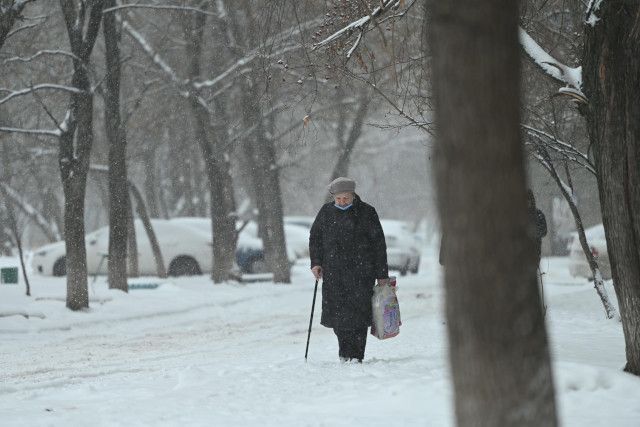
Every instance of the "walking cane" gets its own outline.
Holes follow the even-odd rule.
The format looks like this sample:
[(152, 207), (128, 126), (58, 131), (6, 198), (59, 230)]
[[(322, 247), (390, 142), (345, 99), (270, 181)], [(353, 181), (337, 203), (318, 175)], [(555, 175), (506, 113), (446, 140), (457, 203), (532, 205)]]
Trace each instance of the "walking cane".
[(546, 314), (547, 308), (544, 296), (544, 285), (542, 279), (542, 273), (538, 267), (537, 272), (537, 278), (539, 282), (540, 294), (543, 312), (543, 317), (546, 317)]
[(310, 337), (311, 331), (315, 304), (318, 285), (318, 279), (316, 279), (315, 283), (315, 287), (313, 296), (313, 300), (311, 310), (310, 320), (309, 324), (308, 335), (306, 346), (305, 357), (305, 363), (307, 360)]

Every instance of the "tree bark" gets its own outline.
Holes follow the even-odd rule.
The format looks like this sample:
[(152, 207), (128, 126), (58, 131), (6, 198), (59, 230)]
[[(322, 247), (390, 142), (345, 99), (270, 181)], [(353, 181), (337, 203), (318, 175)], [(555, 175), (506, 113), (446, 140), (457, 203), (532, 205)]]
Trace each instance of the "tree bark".
[(158, 198), (156, 192), (159, 191), (158, 175), (156, 171), (156, 148), (154, 147), (147, 150), (148, 156), (145, 160), (145, 174), (144, 187), (145, 197), (149, 215), (152, 218), (160, 218), (160, 211), (158, 207)]
[(133, 213), (133, 204), (131, 200), (131, 194), (129, 194), (126, 200), (127, 218), (127, 248), (128, 268), (127, 273), (128, 277), (139, 277), (139, 264), (137, 244), (137, 235), (135, 227), (135, 219)]
[(66, 25), (71, 51), (75, 56), (73, 64), (72, 86), (83, 92), (72, 94), (67, 125), (59, 140), (59, 165), (65, 198), (64, 207), (64, 219), (67, 279), (67, 291), (66, 306), (72, 310), (80, 310), (88, 308), (89, 304), (88, 298), (84, 218), (86, 185), (93, 139), (93, 97), (89, 77), (89, 61), (99, 30), (102, 17), (103, 1), (93, 2), (89, 9), (89, 14), (85, 35), (82, 27), (76, 24), (86, 21), (86, 8), (78, 8), (76, 2), (69, 0), (59, 0)]
[[(110, 289), (118, 289), (128, 293), (127, 274), (127, 200), (129, 196), (127, 188), (126, 148), (127, 144), (125, 132), (122, 126), (120, 114), (120, 79), (121, 71), (120, 62), (119, 39), (114, 12), (104, 14), (104, 22), (103, 31), (105, 43), (105, 55), (106, 69), (104, 99), (105, 103), (105, 119), (106, 135), (109, 142), (109, 171), (108, 175), (109, 191), (109, 246), (108, 269), (108, 281)], [(105, 0), (105, 8), (115, 7), (116, 0)]]
[(620, 0), (609, 0), (602, 3), (597, 13), (599, 20), (592, 26), (586, 24), (583, 67), (584, 92), (588, 99), (585, 109), (590, 141), (594, 150), (602, 215), (615, 290), (617, 295), (625, 340), (627, 362), (625, 370), (636, 375), (640, 375), (640, 119), (640, 24), (640, 3)]
[(551, 367), (545, 327), (536, 280), (536, 258), (534, 238), (530, 236), (526, 202), (526, 178), (522, 145), (520, 140), (519, 51), (517, 30), (518, 4), (511, 1), (440, 0), (431, 2), (432, 18), (430, 26), (437, 134), (436, 151), (436, 177), (441, 224), (447, 239), (445, 250), (446, 313), (457, 425), (464, 426), (552, 426), (557, 424)]

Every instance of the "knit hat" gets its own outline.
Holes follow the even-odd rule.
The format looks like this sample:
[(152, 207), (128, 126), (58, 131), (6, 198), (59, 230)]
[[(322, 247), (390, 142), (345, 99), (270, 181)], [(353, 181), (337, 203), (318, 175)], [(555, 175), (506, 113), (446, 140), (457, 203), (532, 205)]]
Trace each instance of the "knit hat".
[(356, 182), (350, 178), (342, 177), (337, 178), (329, 184), (328, 189), (329, 193), (333, 195), (340, 193), (347, 192), (355, 192)]

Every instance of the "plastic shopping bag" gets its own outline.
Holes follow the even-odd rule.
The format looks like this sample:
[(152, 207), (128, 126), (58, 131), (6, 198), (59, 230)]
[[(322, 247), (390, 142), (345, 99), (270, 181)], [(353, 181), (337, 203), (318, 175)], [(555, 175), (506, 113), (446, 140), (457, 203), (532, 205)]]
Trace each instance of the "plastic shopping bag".
[(385, 339), (393, 337), (399, 334), (399, 330), (401, 323), (401, 319), (399, 305), (396, 293), (396, 278), (392, 275), (389, 279), (378, 284), (374, 288), (374, 293), (372, 299), (372, 314), (373, 320), (371, 330), (371, 334), (380, 339)]

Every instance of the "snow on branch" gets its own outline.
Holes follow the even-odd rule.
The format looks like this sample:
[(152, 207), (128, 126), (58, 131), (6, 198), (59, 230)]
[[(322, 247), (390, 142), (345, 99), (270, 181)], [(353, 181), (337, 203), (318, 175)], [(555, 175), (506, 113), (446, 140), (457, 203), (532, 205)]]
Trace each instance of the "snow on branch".
[(582, 91), (582, 67), (573, 68), (561, 63), (546, 52), (525, 30), (520, 27), (519, 32), (520, 43), (524, 51), (533, 62), (537, 66), (547, 75), (560, 83), (569, 86), (565, 90), (560, 93), (571, 95), (581, 102), (587, 102), (587, 98)]
[[(544, 155), (538, 152), (534, 153), (534, 155), (539, 162), (550, 174), (554, 174), (554, 169), (552, 165), (550, 160)], [(571, 187), (561, 179), (558, 176), (557, 183), (563, 191), (570, 195), (572, 202), (576, 203), (575, 196), (573, 191)]]
[[(369, 23), (375, 18), (382, 15), (388, 11), (397, 8), (400, 4), (402, 0), (381, 0), (380, 5), (373, 10), (370, 15), (364, 16), (352, 22), (321, 41), (315, 44), (312, 51), (330, 44), (340, 38), (350, 36), (354, 31), (359, 30), (364, 33)], [(352, 47), (349, 53), (352, 53), (354, 48)], [(357, 42), (359, 42), (361, 38), (359, 36)]]
[(124, 5), (120, 5), (109, 8), (103, 10), (103, 14), (106, 13), (114, 12), (118, 10), (132, 8), (156, 9), (159, 10), (178, 10), (183, 11), (194, 12), (215, 17), (217, 18), (220, 16), (216, 13), (208, 12), (204, 10), (193, 7), (186, 6), (168, 5), (137, 4), (128, 4)]
[(585, 24), (589, 25), (593, 27), (601, 19), (595, 14), (600, 8), (603, 0), (589, 0), (589, 5), (588, 3), (587, 10), (585, 20)]
[(29, 62), (41, 56), (48, 55), (61, 55), (70, 57), (70, 58), (79, 60), (79, 58), (75, 55), (73, 53), (60, 50), (41, 50), (28, 57), (14, 57), (8, 58), (3, 61), (3, 65), (12, 62)]
[[(294, 43), (283, 47), (268, 54), (261, 53), (259, 48), (247, 53), (244, 57), (239, 59), (225, 70), (216, 76), (207, 80), (199, 82), (194, 82), (193, 85), (196, 89), (209, 88), (214, 86), (219, 83), (238, 69), (249, 64), (257, 58), (263, 58), (267, 59), (281, 56), (289, 52), (304, 48), (300, 43)], [(291, 27), (269, 38), (262, 44), (269, 45), (276, 42), (275, 41), (284, 37), (293, 37), (305, 30), (319, 24), (322, 21), (319, 19), (314, 19), (303, 23), (296, 26), (293, 31)]]
[[(8, 10), (12, 10), (16, 12), (21, 12), (24, 7), (25, 7), (27, 3), (34, 1), (35, 0), (14, 0), (9, 6)], [(5, 6), (1, 8), (3, 9), (3, 13), (6, 11), (4, 10), (6, 6)]]
[(554, 136), (548, 133), (523, 124), (522, 127), (528, 136), (538, 142), (533, 142), (532, 145), (541, 145), (557, 153), (563, 157), (585, 168), (589, 172), (596, 176), (595, 167), (587, 155), (581, 152), (572, 145), (568, 143), (559, 140)]
[(9, 127), (0, 127), (0, 132), (9, 133), (18, 133), (35, 135), (46, 136), (60, 137), (62, 133), (60, 130), (36, 129), (25, 129)]
[(168, 75), (173, 82), (181, 86), (187, 83), (188, 81), (180, 78), (170, 65), (155, 51), (147, 41), (145, 37), (134, 28), (126, 20), (122, 20), (122, 27), (133, 40), (137, 42), (139, 46), (143, 49), (152, 60), (164, 73)]
[(0, 100), (0, 105), (5, 103), (14, 98), (21, 96), (27, 95), (36, 91), (45, 90), (59, 90), (74, 93), (83, 93), (83, 91), (77, 88), (73, 87), (55, 84), (39, 84), (25, 89), (15, 90), (0, 88), (0, 92), (9, 92), (9, 94)]
[(109, 169), (108, 165), (98, 164), (92, 164), (94, 163), (90, 164), (89, 170), (97, 172), (106, 173), (108, 173)]
[(0, 184), (3, 188), (4, 192), (11, 201), (15, 205), (38, 225), (51, 241), (58, 241), (62, 239), (58, 228), (55, 222), (48, 222), (42, 213), (34, 207), (14, 189), (2, 181)]
[(174, 70), (147, 41), (145, 37), (134, 28), (126, 21), (122, 20), (123, 29), (132, 37), (151, 59), (169, 78), (180, 95), (185, 98), (189, 98), (191, 96), (195, 96), (198, 103), (209, 112), (212, 113), (206, 101), (200, 96), (192, 92), (193, 85), (189, 80), (180, 78)]

